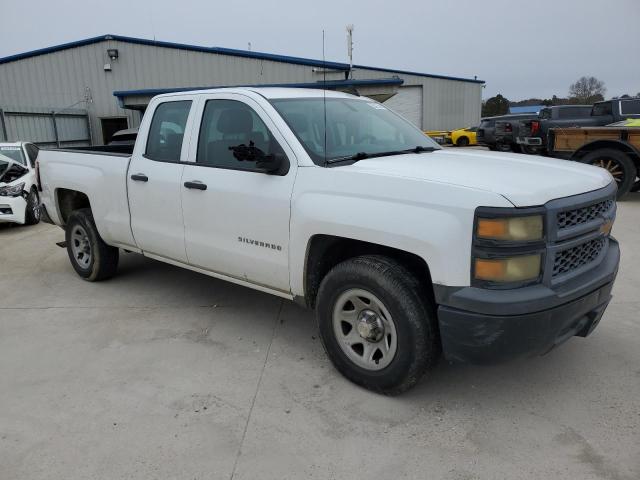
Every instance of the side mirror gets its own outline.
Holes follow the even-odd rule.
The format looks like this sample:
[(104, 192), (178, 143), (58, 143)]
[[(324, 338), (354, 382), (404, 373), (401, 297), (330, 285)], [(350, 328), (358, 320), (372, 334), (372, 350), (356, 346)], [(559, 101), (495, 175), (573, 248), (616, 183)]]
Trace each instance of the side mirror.
[[(266, 174), (274, 174), (285, 175), (288, 171), (288, 165), (286, 161), (286, 155), (282, 152), (267, 154), (260, 149), (254, 146), (252, 141), (249, 146), (243, 144), (229, 147), (229, 150), (233, 151), (233, 156), (239, 161), (252, 161), (256, 162), (256, 167)], [(283, 171), (285, 166), (287, 170)]]
[(286, 158), (284, 154), (279, 153), (275, 154), (264, 155), (256, 160), (256, 166), (260, 169), (269, 174), (276, 174), (281, 173), (282, 168), (285, 163)]

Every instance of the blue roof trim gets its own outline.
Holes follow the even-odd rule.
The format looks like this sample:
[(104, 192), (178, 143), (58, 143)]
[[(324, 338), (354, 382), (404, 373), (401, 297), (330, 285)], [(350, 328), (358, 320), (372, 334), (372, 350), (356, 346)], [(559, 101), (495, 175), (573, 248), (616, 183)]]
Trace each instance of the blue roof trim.
[[(279, 62), (348, 71), (349, 65), (345, 63), (326, 61), (282, 55), (234, 49), (219, 47), (206, 47), (194, 45), (137, 38), (112, 34), (108, 34), (44, 48), (0, 58), (0, 64), (6, 63), (55, 52), (92, 44), (104, 41), (113, 40), (142, 45), (155, 46), (200, 52), (227, 55), (248, 58), (268, 60)], [(482, 80), (425, 73), (358, 65), (353, 67), (388, 72), (459, 81), (481, 84), (486, 83)]]
[(6, 57), (0, 59), (1, 64), (32, 57), (110, 40), (142, 45), (163, 47), (207, 53), (211, 53), (257, 59), (269, 60), (273, 61), (341, 70), (347, 71), (349, 68), (348, 64), (335, 62), (310, 59), (283, 55), (241, 50), (219, 47), (208, 47), (170, 42), (152, 40), (111, 34), (108, 34), (67, 43), (22, 53)]
[(412, 75), (432, 78), (466, 82), (471, 83), (483, 84), (487, 83), (484, 80), (442, 75), (401, 70), (386, 68), (358, 65), (354, 64), (354, 68), (367, 69), (373, 70), (393, 73), (400, 74)]
[(179, 87), (114, 91), (113, 95), (119, 98), (123, 98), (133, 96), (153, 96), (168, 93), (202, 90), (241, 87), (253, 87), (257, 88), (268, 87), (310, 88), (322, 88), (323, 86), (329, 89), (333, 88), (355, 86), (371, 86), (380, 85), (399, 86), (405, 82), (399, 78), (390, 78), (388, 79), (370, 79), (356, 80), (324, 81), (303, 83), (257, 84), (247, 85), (188, 87)]

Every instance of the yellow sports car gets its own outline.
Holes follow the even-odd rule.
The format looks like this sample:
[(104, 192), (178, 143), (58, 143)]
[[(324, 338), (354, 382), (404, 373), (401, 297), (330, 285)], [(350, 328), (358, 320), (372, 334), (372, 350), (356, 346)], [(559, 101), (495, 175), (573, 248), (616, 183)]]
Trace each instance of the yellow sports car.
[(461, 147), (472, 145), (476, 145), (477, 143), (476, 137), (477, 127), (471, 127), (451, 131), (450, 137), (452, 144)]

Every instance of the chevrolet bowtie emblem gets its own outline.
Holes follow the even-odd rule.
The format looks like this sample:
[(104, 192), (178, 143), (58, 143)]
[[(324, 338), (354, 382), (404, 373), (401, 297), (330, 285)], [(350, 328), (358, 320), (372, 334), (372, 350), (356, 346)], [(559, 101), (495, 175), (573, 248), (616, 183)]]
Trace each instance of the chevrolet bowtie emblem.
[(613, 223), (612, 220), (606, 220), (600, 227), (599, 231), (606, 236), (609, 236), (610, 233), (612, 228)]

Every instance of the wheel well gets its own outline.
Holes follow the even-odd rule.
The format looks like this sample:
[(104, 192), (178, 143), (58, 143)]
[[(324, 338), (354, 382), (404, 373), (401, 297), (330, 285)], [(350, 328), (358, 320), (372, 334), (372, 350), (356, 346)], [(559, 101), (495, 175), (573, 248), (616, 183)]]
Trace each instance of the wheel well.
[(68, 218), (73, 211), (83, 208), (90, 208), (90, 203), (86, 194), (78, 191), (61, 188), (56, 191), (57, 202), (60, 218), (65, 225)]
[(370, 255), (374, 254), (386, 256), (395, 260), (406, 268), (421, 282), (424, 292), (431, 302), (435, 300), (430, 272), (427, 263), (420, 257), (415, 254), (382, 245), (341, 237), (326, 235), (314, 235), (311, 240), (307, 252), (304, 277), (305, 286), (305, 301), (307, 306), (314, 309), (316, 297), (321, 283), (328, 272), (336, 265), (346, 260), (363, 255)]
[(629, 155), (637, 166), (640, 164), (640, 153), (632, 146), (626, 142), (613, 140), (598, 140), (587, 144), (575, 151), (571, 157), (572, 160), (578, 160), (590, 153), (596, 150), (608, 148), (621, 151)]

